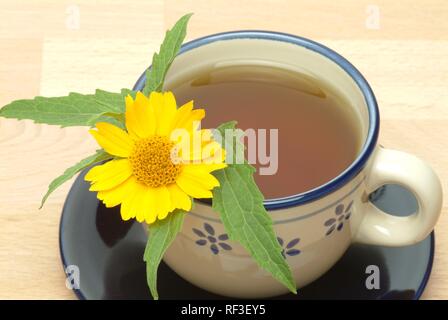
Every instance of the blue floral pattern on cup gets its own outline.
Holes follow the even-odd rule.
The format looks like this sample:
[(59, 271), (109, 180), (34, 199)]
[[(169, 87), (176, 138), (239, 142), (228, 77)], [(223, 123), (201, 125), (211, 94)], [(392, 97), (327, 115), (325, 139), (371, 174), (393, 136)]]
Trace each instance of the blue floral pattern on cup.
[(204, 223), (204, 229), (203, 231), (196, 228), (192, 228), (192, 231), (200, 238), (195, 243), (200, 246), (205, 246), (209, 245), (211, 252), (216, 255), (220, 252), (220, 248), (224, 250), (229, 251), (233, 248), (226, 242), (229, 238), (227, 234), (223, 234), (216, 236), (214, 228), (208, 223)]
[(282, 248), (282, 255), (286, 260), (287, 256), (295, 256), (300, 254), (301, 252), (302, 251), (296, 248), (296, 247), (299, 242), (300, 242), (300, 238), (295, 238), (291, 240), (287, 243), (280, 237), (277, 237), (277, 239), (279, 243)]
[(336, 206), (334, 212), (334, 217), (333, 217), (329, 219), (324, 222), (324, 226), (327, 228), (326, 233), (325, 235), (328, 236), (333, 233), (334, 230), (340, 231), (342, 230), (344, 225), (344, 221), (346, 221), (350, 219), (351, 215), (351, 211), (353, 203), (353, 199), (346, 207), (341, 203)]

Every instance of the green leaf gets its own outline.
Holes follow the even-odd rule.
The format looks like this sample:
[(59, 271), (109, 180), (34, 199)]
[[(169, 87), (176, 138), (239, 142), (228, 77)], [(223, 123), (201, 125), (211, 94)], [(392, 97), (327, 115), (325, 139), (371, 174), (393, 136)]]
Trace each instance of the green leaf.
[(151, 67), (146, 71), (146, 81), (143, 93), (146, 95), (153, 91), (161, 91), (163, 86), (164, 80), (168, 70), (177, 54), (185, 38), (187, 25), (192, 13), (185, 15), (178, 20), (172, 29), (167, 31), (165, 37), (158, 54), (156, 52), (153, 56)]
[(225, 130), (236, 130), (237, 121), (229, 121), (224, 123), (223, 123), (216, 128), (221, 135), (223, 135), (225, 134)]
[[(237, 241), (246, 248), (261, 268), (269, 272), (276, 279), (288, 288), (291, 292), (296, 293), (296, 289), (295, 282), (288, 264), (281, 254), (282, 250), (274, 231), (271, 217), (265, 209), (263, 203), (263, 196), (256, 184), (253, 177), (255, 172), (255, 168), (245, 162), (244, 164), (231, 164), (223, 170), (218, 170), (213, 173), (220, 183), (220, 187), (213, 189), (213, 209), (219, 213), (230, 239)], [(234, 129), (236, 122), (231, 122), (218, 127), (218, 131), (223, 135), (225, 130)], [(243, 146), (242, 141), (236, 141), (235, 145), (242, 149)]]
[(158, 300), (157, 283), (157, 273), (158, 267), (166, 251), (176, 237), (178, 233), (182, 228), (185, 215), (185, 211), (177, 210), (168, 215), (165, 219), (156, 221), (155, 223), (149, 225), (149, 234), (147, 243), (144, 254), (144, 260), (146, 263), (146, 270), (147, 282), (154, 300)]
[(82, 160), (73, 166), (65, 170), (65, 172), (60, 176), (53, 180), (50, 184), (47, 192), (42, 199), (40, 208), (42, 208), (49, 195), (56, 189), (65, 182), (72, 178), (76, 174), (85, 168), (91, 165), (101, 161), (107, 160), (113, 157), (102, 150), (98, 150), (95, 154), (88, 157)]
[[(101, 117), (97, 119), (96, 123), (99, 122), (106, 122), (111, 124), (124, 130), (126, 131), (124, 114), (109, 114), (106, 116), (101, 116)], [(123, 115), (123, 117), (119, 116), (122, 115)]]
[(91, 126), (100, 121), (108, 121), (109, 117), (118, 118), (125, 112), (125, 96), (133, 92), (123, 89), (121, 93), (113, 93), (97, 89), (95, 93), (86, 95), (77, 93), (71, 93), (67, 96), (61, 97), (36, 97), (32, 99), (18, 100), (14, 101), (0, 109), (0, 116), (7, 118), (26, 119), (34, 120), (37, 123), (44, 123), (52, 125), (59, 125), (63, 127), (72, 126)]
[(242, 139), (244, 133), (241, 129), (235, 128), (238, 122), (234, 121), (230, 121), (220, 125), (213, 132), (214, 138), (217, 142), (221, 144), (226, 151), (226, 163), (241, 164), (248, 163), (245, 161), (244, 154), (245, 148)]

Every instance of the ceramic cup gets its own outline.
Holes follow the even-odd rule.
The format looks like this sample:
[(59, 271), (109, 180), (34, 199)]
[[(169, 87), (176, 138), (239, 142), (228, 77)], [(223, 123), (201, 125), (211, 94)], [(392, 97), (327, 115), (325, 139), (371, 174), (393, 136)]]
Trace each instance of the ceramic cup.
[[(166, 88), (205, 67), (218, 68), (231, 65), (268, 65), (308, 74), (332, 85), (349, 103), (354, 110), (360, 123), (363, 146), (357, 157), (349, 167), (335, 178), (316, 188), (304, 193), (277, 199), (266, 200), (265, 205), (272, 217), (278, 240), (283, 249), (283, 254), (291, 268), (298, 288), (302, 287), (318, 278), (333, 266), (352, 243), (361, 243), (386, 246), (402, 246), (411, 245), (424, 239), (432, 230), (440, 213), (442, 202), (442, 193), (440, 181), (434, 172), (426, 163), (407, 153), (382, 148), (377, 143), (379, 127), (379, 114), (374, 94), (363, 76), (345, 59), (335, 52), (316, 42), (287, 34), (257, 31), (239, 31), (208, 36), (185, 44), (167, 75)], [(165, 255), (164, 260), (175, 272), (195, 285), (215, 293), (227, 296), (250, 298), (266, 297), (286, 293), (287, 289), (262, 270), (239, 244), (229, 240), (219, 216), (209, 205), (197, 201), (192, 211), (186, 216), (182, 230)], [(407, 217), (396, 217), (383, 212), (369, 202), (369, 194), (385, 184), (399, 184), (410, 190), (416, 197), (419, 207), (415, 214)], [(141, 89), (145, 80), (142, 75), (135, 88)]]

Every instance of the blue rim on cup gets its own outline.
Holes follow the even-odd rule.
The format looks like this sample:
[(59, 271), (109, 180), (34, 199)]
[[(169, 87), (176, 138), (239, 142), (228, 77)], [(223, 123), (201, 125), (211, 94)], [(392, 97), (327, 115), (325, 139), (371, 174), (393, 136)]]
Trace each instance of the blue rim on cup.
[[(354, 81), (361, 91), (368, 108), (369, 122), (367, 137), (359, 154), (349, 167), (336, 177), (322, 185), (306, 192), (279, 198), (267, 199), (263, 202), (267, 210), (281, 209), (304, 204), (316, 200), (329, 194), (343, 186), (358, 174), (364, 167), (367, 161), (373, 152), (377, 142), (379, 130), (379, 111), (376, 99), (367, 81), (355, 67), (343, 57), (329, 48), (323, 45), (308, 39), (284, 33), (253, 30), (246, 31), (234, 31), (215, 34), (196, 39), (186, 43), (182, 46), (179, 55), (188, 51), (207, 44), (218, 41), (240, 39), (259, 39), (279, 41), (294, 44), (316, 52), (326, 57), (331, 60), (344, 70)], [(134, 86), (133, 90), (142, 90), (147, 79), (144, 71)]]

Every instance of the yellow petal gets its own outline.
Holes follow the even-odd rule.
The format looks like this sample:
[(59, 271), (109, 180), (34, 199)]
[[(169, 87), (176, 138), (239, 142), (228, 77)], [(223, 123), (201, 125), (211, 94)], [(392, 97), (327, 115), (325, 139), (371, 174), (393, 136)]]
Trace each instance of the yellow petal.
[(220, 144), (215, 141), (213, 141), (199, 146), (198, 142), (193, 143), (190, 148), (190, 153), (184, 151), (188, 148), (179, 147), (180, 144), (176, 144), (177, 149), (179, 150), (178, 155), (180, 158), (186, 162), (195, 163), (221, 163), (225, 160), (225, 155), (222, 148)]
[[(172, 131), (171, 141), (176, 142), (176, 148), (178, 151), (178, 156), (183, 160), (187, 162), (201, 162), (201, 160), (214, 158), (217, 153), (222, 151), (221, 145), (212, 139), (212, 132), (208, 129), (204, 129), (197, 131), (189, 132), (184, 129), (176, 129)], [(224, 160), (212, 161), (215, 162), (221, 162)], [(185, 134), (180, 134), (182, 132)]]
[(157, 217), (156, 214), (156, 207), (155, 202), (156, 200), (155, 195), (154, 188), (147, 187), (145, 186), (133, 197), (132, 202), (133, 202), (132, 209), (125, 208), (125, 210), (133, 210), (132, 214), (139, 223), (144, 221), (149, 224), (155, 222)]
[(153, 189), (155, 198), (155, 208), (156, 212), (155, 212), (159, 220), (161, 220), (165, 218), (171, 210), (172, 205), (171, 204), (170, 192), (168, 191), (167, 187), (163, 186), (156, 188)]
[(113, 160), (106, 163), (102, 165), (97, 166), (91, 169), (85, 177), (86, 180), (93, 182), (89, 190), (92, 191), (99, 191), (104, 190), (111, 189), (117, 186), (122, 183), (129, 178), (132, 174), (132, 168), (130, 163), (128, 159), (122, 159), (118, 160)]
[(142, 92), (137, 92), (135, 102), (129, 94), (126, 98), (126, 127), (128, 131), (130, 136), (135, 140), (139, 139), (146, 138), (155, 134), (156, 126), (156, 119), (154, 114), (154, 110), (150, 104), (148, 99)]
[(189, 179), (189, 177), (184, 175), (180, 175), (176, 180), (176, 184), (186, 193), (190, 196), (194, 198), (212, 198), (212, 193), (209, 189), (205, 187), (200, 183), (193, 179)]
[(134, 143), (130, 136), (126, 132), (119, 128), (113, 125), (108, 123), (101, 122), (96, 124), (97, 131), (93, 129), (89, 131), (93, 136), (101, 147), (110, 154), (121, 157), (128, 157), (132, 151)]
[(155, 201), (153, 188), (146, 187), (138, 196), (138, 198), (134, 198), (133, 202), (136, 202), (136, 221), (141, 222), (145, 221), (148, 223), (153, 223), (156, 219), (154, 203)]
[(219, 186), (219, 181), (211, 174), (205, 170), (203, 166), (195, 165), (187, 165), (183, 167), (182, 171), (179, 176), (178, 179), (181, 177), (202, 186), (207, 189), (212, 189), (215, 187)]
[(209, 173), (215, 171), (215, 170), (219, 170), (227, 167), (227, 164), (223, 163), (202, 163), (198, 164), (194, 164), (186, 166), (184, 167), (189, 169), (186, 170), (197, 170)]
[(177, 108), (175, 98), (172, 92), (158, 93), (160, 92), (151, 92), (149, 99), (150, 104), (154, 111), (157, 124), (156, 134), (163, 136), (168, 136), (171, 130), (173, 121), (177, 112)]
[(106, 207), (109, 208), (116, 206), (122, 203), (124, 199), (135, 192), (137, 182), (135, 177), (131, 176), (125, 181), (114, 188), (109, 190), (99, 191), (97, 195), (98, 199), (102, 200)]
[(195, 130), (199, 127), (200, 123), (200, 122), (205, 116), (205, 110), (203, 109), (197, 109), (192, 111), (191, 111), (187, 119), (181, 123), (178, 127), (179, 128), (184, 128), (188, 130)]
[(130, 162), (126, 159), (122, 159), (116, 160), (116, 159), (107, 162), (103, 164), (94, 166), (94, 167), (89, 170), (84, 179), (91, 182), (96, 182), (105, 177), (111, 174), (109, 170), (114, 170), (114, 169), (118, 164), (118, 168), (124, 162)]
[(142, 203), (143, 208), (142, 209), (143, 215), (143, 219), (146, 223), (150, 224), (156, 221), (157, 216), (156, 213), (156, 195), (154, 191), (154, 188), (150, 188), (148, 187), (145, 194), (145, 198), (143, 202)]
[(189, 101), (178, 109), (174, 118), (172, 126), (172, 130), (173, 129), (182, 127), (180, 126), (185, 123), (190, 115), (191, 112), (193, 108), (193, 101)]
[(172, 205), (170, 210), (172, 211), (176, 209), (181, 209), (186, 211), (190, 211), (191, 209), (192, 202), (190, 197), (181, 189), (176, 184), (172, 184), (168, 186), (167, 185), (168, 190), (170, 193), (171, 203)]
[(145, 192), (146, 190), (145, 186), (139, 183), (135, 183), (135, 188), (132, 193), (127, 196), (123, 201), (121, 205), (120, 211), (121, 213), (122, 219), (126, 221), (137, 216), (140, 204), (139, 200), (140, 201), (142, 196)]

